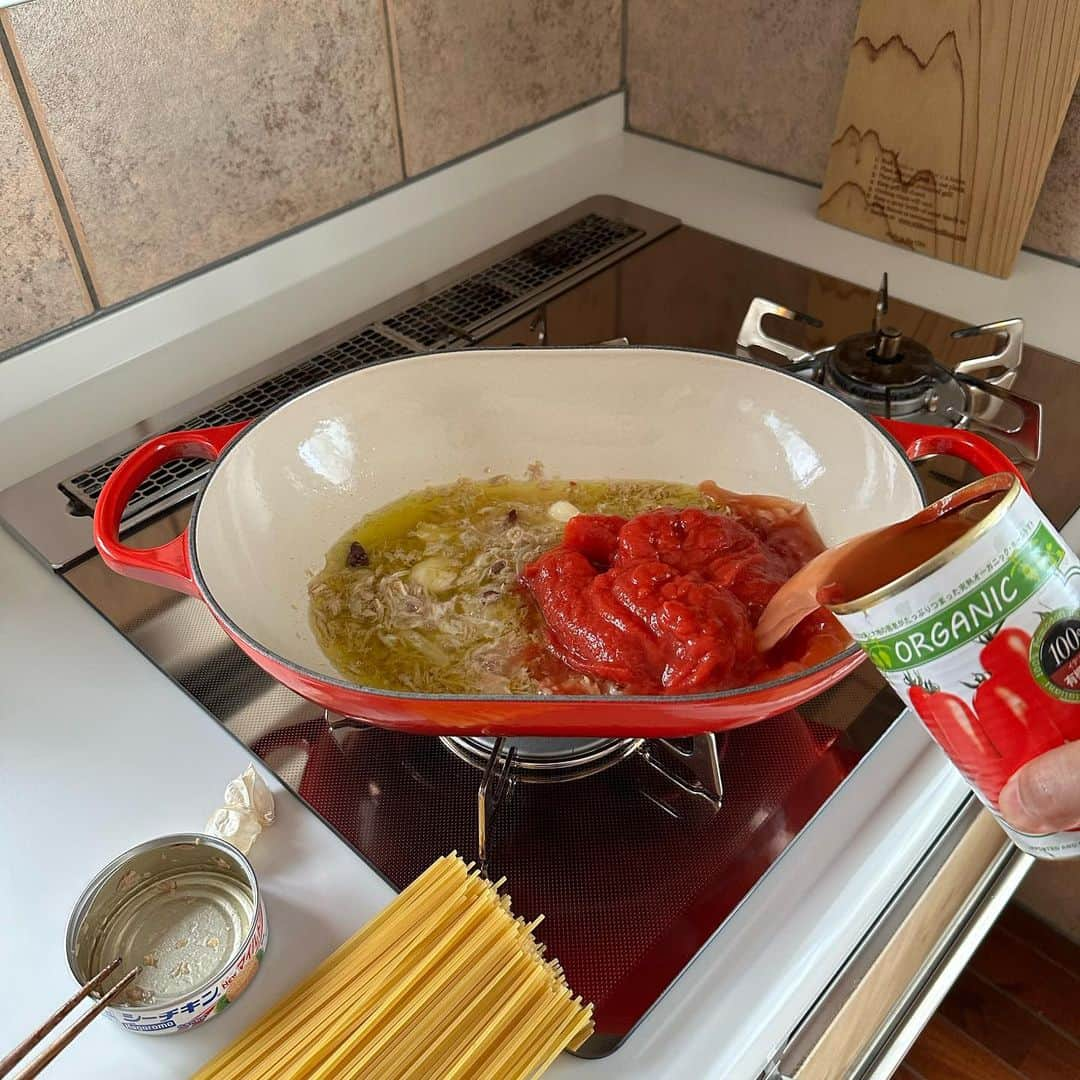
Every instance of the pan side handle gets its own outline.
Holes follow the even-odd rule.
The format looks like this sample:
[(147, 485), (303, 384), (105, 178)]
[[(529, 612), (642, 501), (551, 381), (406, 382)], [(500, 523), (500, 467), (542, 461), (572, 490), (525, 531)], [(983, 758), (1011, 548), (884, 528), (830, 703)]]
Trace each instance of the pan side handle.
[(876, 417), (877, 423), (896, 439), (908, 458), (913, 461), (938, 454), (956, 457), (971, 465), (984, 475), (1007, 472), (1018, 477), (1025, 490), (1030, 494), (1026, 478), (1004, 452), (984, 438), (961, 429), (947, 428)]
[(113, 472), (104, 486), (96, 504), (93, 529), (95, 545), (109, 568), (122, 575), (191, 595), (200, 595), (192, 573), (188, 542), (188, 528), (167, 543), (151, 548), (141, 549), (129, 547), (122, 542), (120, 536), (124, 510), (139, 485), (153, 472), (168, 461), (180, 458), (200, 458), (215, 461), (235, 436), (246, 427), (249, 420), (224, 426), (167, 433), (153, 438), (129, 454)]

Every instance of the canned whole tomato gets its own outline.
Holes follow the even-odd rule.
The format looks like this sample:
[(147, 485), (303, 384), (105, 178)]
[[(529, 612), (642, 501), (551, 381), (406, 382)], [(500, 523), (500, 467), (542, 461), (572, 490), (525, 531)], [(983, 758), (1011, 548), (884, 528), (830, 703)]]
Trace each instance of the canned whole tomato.
[(886, 567), (878, 570), (879, 584), (870, 593), (828, 605), (896, 691), (906, 701), (1018, 847), (1036, 857), (1054, 859), (1080, 856), (1080, 830), (1039, 836), (1019, 832), (997, 814), (997, 799), (1008, 778), (1027, 761), (1080, 736), (1080, 562), (1014, 476), (1001, 474), (972, 486), (978, 513), (933, 556), (889, 581)]

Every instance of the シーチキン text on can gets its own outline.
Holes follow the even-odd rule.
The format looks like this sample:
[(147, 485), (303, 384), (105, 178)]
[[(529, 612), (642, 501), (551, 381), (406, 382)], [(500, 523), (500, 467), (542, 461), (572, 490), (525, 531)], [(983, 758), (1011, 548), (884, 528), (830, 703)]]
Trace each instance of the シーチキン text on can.
[(90, 882), (77, 903), (68, 924), (67, 951), (70, 970), (80, 983), (119, 957), (124, 965), (114, 978), (137, 966), (139, 974), (120, 1000), (106, 1008), (107, 1014), (127, 1030), (156, 1035), (183, 1032), (219, 1014), (247, 987), (261, 965), (268, 934), (265, 908), (251, 864), (235, 847), (216, 837), (194, 833), (172, 835), (143, 843), (115, 859)]

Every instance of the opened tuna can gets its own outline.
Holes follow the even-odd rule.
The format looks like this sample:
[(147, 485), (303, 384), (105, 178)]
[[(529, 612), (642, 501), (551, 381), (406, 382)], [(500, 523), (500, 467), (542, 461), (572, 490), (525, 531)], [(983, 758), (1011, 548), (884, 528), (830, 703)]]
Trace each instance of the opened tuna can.
[(98, 874), (79, 898), (67, 927), (67, 952), (70, 969), (80, 984), (120, 956), (119, 968), (94, 996), (103, 995), (136, 965), (142, 969), (115, 1005), (105, 1011), (126, 1029), (149, 1034), (168, 1034), (190, 1028), (218, 1014), (242, 992), (257, 972), (267, 941), (266, 915), (254, 872), (246, 858), (228, 843), (203, 834), (177, 834), (146, 842), (118, 857)]
[[(956, 512), (907, 535), (892, 565), (880, 558), (873, 564), (839, 570), (849, 588), (829, 607), (905, 702), (910, 705), (983, 802), (997, 815), (998, 796), (1008, 779), (1029, 760), (1080, 737), (1080, 562), (1013, 474), (1002, 473), (986, 478), (948, 497)], [(1040, 858), (1080, 857), (1080, 829), (1040, 836), (1020, 832), (998, 817), (1000, 823), (1019, 848)], [(849, 587), (859, 578), (861, 589)]]

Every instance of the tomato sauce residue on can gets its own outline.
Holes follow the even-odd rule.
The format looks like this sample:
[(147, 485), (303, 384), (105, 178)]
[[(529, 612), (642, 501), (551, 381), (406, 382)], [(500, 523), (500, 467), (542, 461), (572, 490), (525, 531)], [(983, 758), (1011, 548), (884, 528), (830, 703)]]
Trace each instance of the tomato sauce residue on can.
[(1004, 473), (971, 486), (984, 493), (971, 504), (969, 517), (942, 518), (939, 550), (917, 566), (904, 566), (902, 552), (895, 566), (860, 567), (862, 595), (844, 591), (842, 601), (828, 605), (905, 702), (909, 705), (1019, 848), (1037, 857), (1054, 859), (1080, 856), (1080, 830), (1033, 836), (1014, 829), (997, 814), (997, 799), (1007, 780), (1027, 761), (1080, 736), (1080, 562), (1014, 476)]

